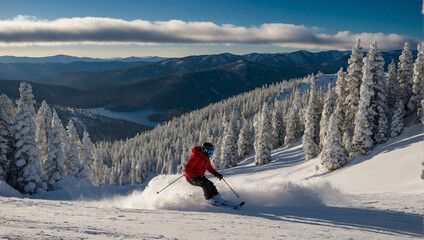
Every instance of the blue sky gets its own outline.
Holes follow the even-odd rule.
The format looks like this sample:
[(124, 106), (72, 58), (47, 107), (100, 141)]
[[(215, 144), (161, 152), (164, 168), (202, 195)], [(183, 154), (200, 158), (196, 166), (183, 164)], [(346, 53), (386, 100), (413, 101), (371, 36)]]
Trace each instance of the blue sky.
[[(62, 54), (96, 57), (116, 57), (158, 55), (167, 57), (228, 52), (239, 54), (254, 52), (283, 52), (303, 49), (311, 51), (334, 49), (344, 50), (349, 49), (357, 37), (363, 40), (365, 48), (369, 42), (377, 41), (382, 49), (401, 49), (403, 41), (410, 41), (412, 46), (423, 39), (423, 16), (421, 12), (422, 0), (357, 0), (353, 1), (339, 0), (292, 0), (232, 1), (228, 0), (202, 1), (153, 0), (149, 1), (135, 0), (110, 1), (104, 0), (76, 0), (70, 1), (52, 0), (0, 1), (0, 48), (0, 55), (39, 56)], [(15, 29), (29, 29), (26, 33)], [(63, 18), (67, 21), (57, 21)]]

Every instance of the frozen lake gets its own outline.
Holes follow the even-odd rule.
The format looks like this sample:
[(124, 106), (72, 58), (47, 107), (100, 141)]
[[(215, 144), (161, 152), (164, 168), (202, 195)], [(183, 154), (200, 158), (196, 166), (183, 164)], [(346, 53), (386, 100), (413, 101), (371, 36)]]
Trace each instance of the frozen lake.
[(95, 113), (114, 118), (117, 118), (126, 120), (138, 123), (149, 126), (155, 126), (159, 124), (161, 123), (159, 122), (150, 121), (147, 117), (150, 115), (160, 113), (162, 112), (148, 109), (143, 109), (131, 111), (122, 111), (108, 110), (101, 107), (98, 108), (88, 108), (86, 109), (94, 113)]

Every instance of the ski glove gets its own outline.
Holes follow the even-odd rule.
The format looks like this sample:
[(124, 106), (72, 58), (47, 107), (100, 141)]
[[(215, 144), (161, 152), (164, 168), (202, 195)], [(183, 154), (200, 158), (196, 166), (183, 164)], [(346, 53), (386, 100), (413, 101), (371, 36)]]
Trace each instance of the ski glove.
[(214, 176), (218, 178), (220, 180), (222, 180), (223, 176), (223, 175), (217, 172), (215, 172)]

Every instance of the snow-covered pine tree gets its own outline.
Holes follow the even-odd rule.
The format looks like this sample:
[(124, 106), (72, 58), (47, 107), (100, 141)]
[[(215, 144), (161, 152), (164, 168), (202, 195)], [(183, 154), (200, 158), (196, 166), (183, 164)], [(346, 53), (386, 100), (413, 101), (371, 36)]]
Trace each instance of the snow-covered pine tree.
[(251, 122), (250, 124), (244, 117), (242, 121), (242, 126), (239, 137), (238, 144), (238, 153), (240, 158), (242, 159), (245, 157), (252, 151), (253, 147), (252, 136), (253, 138)]
[(10, 129), (13, 123), (14, 115), (15, 110), (12, 102), (5, 94), (1, 94), (0, 97), (0, 180), (6, 180), (8, 175), (9, 167), (8, 169), (9, 164), (8, 160), (11, 156), (11, 151), (10, 147), (11, 141)]
[(306, 118), (305, 129), (302, 139), (305, 155), (305, 160), (309, 160), (315, 157), (319, 154), (320, 150), (319, 146), (320, 138), (319, 140), (320, 134), (320, 130), (319, 126), (321, 115), (321, 109), (320, 102), (317, 96), (316, 86), (314, 77), (310, 78), (311, 82), (311, 88), (309, 101), (305, 118)]
[(409, 44), (410, 43), (406, 42), (403, 49), (401, 56), (399, 57), (398, 70), (398, 74), (397, 74), (400, 90), (400, 96), (403, 100), (404, 104), (407, 104), (412, 95), (412, 89), (413, 81), (412, 83), (413, 71), (413, 60), (412, 53), (409, 49)]
[(55, 110), (53, 110), (53, 116), (51, 122), (51, 126), (48, 131), (47, 146), (47, 159), (43, 163), (43, 168), (48, 180), (47, 182), (50, 190), (56, 182), (62, 179), (66, 175), (66, 171), (64, 165), (64, 160), (65, 158), (63, 150), (63, 144), (64, 140), (63, 131), (63, 126)]
[(257, 124), (258, 130), (257, 132), (258, 134), (257, 138), (255, 138), (256, 143), (254, 144), (255, 148), (255, 165), (263, 165), (269, 163), (271, 160), (271, 154), (272, 146), (271, 142), (272, 136), (272, 127), (270, 115), (269, 110), (267, 103), (264, 103), (262, 110), (259, 116)]
[(253, 121), (252, 126), (253, 124), (253, 144), (255, 152), (256, 152), (256, 149), (258, 149), (259, 138), (260, 134), (259, 135), (260, 126), (260, 122), (261, 112), (257, 112), (253, 117)]
[(404, 128), (405, 104), (404, 106), (403, 100), (402, 98), (398, 98), (398, 100), (392, 116), (392, 120), (391, 124), (390, 135), (392, 138), (397, 136), (401, 134), (403, 132)]
[(167, 160), (166, 161), (166, 165), (165, 163), (164, 170), (165, 174), (173, 174), (174, 172), (174, 167), (175, 161), (173, 157), (174, 155), (172, 153), (171, 149), (168, 149), (168, 150), (165, 155)]
[(424, 114), (422, 111), (421, 101), (423, 100), (424, 96), (424, 42), (421, 43), (417, 45), (418, 53), (416, 61), (415, 60), (413, 71), (414, 69), (413, 80), (413, 94), (410, 101), (409, 100), (408, 107), (409, 109), (413, 109), (417, 114), (417, 122), (420, 122)]
[(399, 96), (399, 83), (397, 77), (396, 70), (396, 66), (393, 60), (392, 61), (389, 65), (388, 70), (388, 74), (386, 82), (386, 87), (388, 98), (388, 106), (390, 110), (391, 110), (396, 107), (396, 103)]
[(388, 137), (388, 129), (389, 125), (388, 114), (389, 111), (387, 103), (387, 95), (384, 78), (383, 76), (384, 72), (384, 60), (380, 52), (377, 47), (377, 42), (371, 45), (368, 53), (368, 57), (370, 62), (370, 71), (373, 76), (373, 85), (374, 95), (371, 99), (371, 127), (373, 134), (374, 132), (373, 139), (377, 144), (386, 142)]
[(236, 136), (231, 128), (229, 128), (227, 134), (224, 136), (222, 146), (221, 144), (222, 149), (220, 169), (224, 169), (236, 166), (238, 162), (237, 141)]
[(79, 150), (80, 140), (77, 133), (76, 129), (72, 120), (69, 120), (67, 127), (67, 138), (65, 142), (65, 167), (68, 176), (72, 176), (79, 177), (80, 175), (80, 171), (82, 170), (82, 166), (79, 157)]
[(119, 170), (118, 168), (119, 181), (118, 185), (127, 185), (131, 183), (130, 177), (131, 165), (131, 161), (130, 161), (128, 156), (124, 156), (121, 163)]
[(220, 169), (224, 169), (236, 166), (238, 163), (239, 158), (238, 154), (237, 143), (237, 133), (235, 132), (236, 126), (234, 115), (225, 123), (224, 129), (225, 128), (224, 132), (223, 141), (221, 147), (221, 156)]
[(156, 173), (159, 174), (164, 174), (163, 170), (165, 165), (165, 160), (163, 156), (163, 149), (158, 148), (156, 151), (156, 163), (157, 161), (156, 168)]
[(137, 184), (141, 184), (145, 182), (147, 178), (147, 171), (146, 162), (141, 158), (137, 161), (136, 170), (136, 182)]
[(326, 170), (333, 171), (339, 168), (344, 165), (347, 161), (347, 155), (346, 151), (342, 145), (341, 138), (338, 128), (339, 123), (337, 122), (340, 117), (336, 116), (338, 114), (336, 110), (332, 115), (331, 113), (328, 129), (328, 131), (323, 140), (323, 148), (320, 154), (321, 164)]
[(345, 119), (345, 115), (346, 109), (345, 100), (347, 96), (348, 95), (346, 82), (345, 77), (345, 73), (343, 72), (343, 68), (340, 68), (340, 69), (337, 74), (338, 76), (336, 83), (335, 91), (337, 95), (336, 103), (335, 107), (335, 111), (339, 111), (336, 115), (337, 118), (338, 116), (337, 123), (337, 128), (341, 137), (343, 133), (347, 130), (342, 128), (348, 126), (348, 125), (344, 123)]
[(275, 149), (283, 145), (284, 139), (284, 126), (283, 115), (279, 106), (280, 104), (279, 102), (275, 102), (275, 104), (274, 108), (272, 112), (272, 125), (273, 131), (272, 135), (273, 137), (272, 141), (273, 149)]
[(423, 113), (422, 115), (421, 113), (421, 123), (423, 123), (424, 126), (424, 100), (424, 99), (422, 100), (421, 101), (421, 112), (422, 114)]
[[(297, 139), (303, 136), (304, 130), (304, 122), (305, 120), (304, 113), (307, 108), (306, 105), (307, 107), (308, 94), (303, 93), (303, 95), (300, 94), (300, 91), (301, 90), (297, 89), (292, 91), (292, 96), (294, 91), (294, 97), (292, 101), (293, 106), (296, 110), (295, 119), (294, 119), (298, 128), (296, 129), (295, 134), (296, 139)], [(310, 76), (306, 77), (309, 81)], [(304, 102), (305, 104), (301, 103)]]
[(102, 148), (98, 146), (98, 147), (95, 148), (94, 153), (94, 160), (92, 169), (91, 174), (92, 178), (92, 183), (97, 186), (102, 186), (106, 184), (106, 173), (107, 167), (103, 162), (104, 156), (105, 154), (103, 148)]
[[(299, 109), (299, 111), (298, 116), (299, 114), (300, 129), (298, 130), (299, 134), (299, 137), (300, 139), (303, 135), (305, 130), (306, 118), (307, 113), (309, 104), (308, 105), (309, 102), (310, 90), (306, 89), (302, 94), (301, 97), (299, 104), (300, 103), (298, 107), (295, 108)], [(310, 75), (307, 79), (308, 82), (311, 82)], [(296, 104), (297, 100), (293, 102)]]
[[(214, 152), (213, 156), (212, 157), (211, 162), (212, 166), (216, 169), (220, 169), (221, 168), (220, 163), (221, 165), (221, 147), (218, 146), (222, 146), (222, 143), (223, 139), (224, 138), (220, 137), (215, 140), (205, 140), (208, 142), (215, 143), (214, 146), (216, 146)], [(195, 144), (191, 145), (192, 146)], [(223, 134), (223, 131), (222, 132)], [(190, 155), (191, 157), (191, 154)]]
[(181, 156), (180, 164), (177, 168), (177, 172), (180, 173), (184, 173), (185, 169), (185, 165), (186, 165), (190, 157), (190, 151), (189, 147), (187, 143), (184, 143), (183, 146)]
[(119, 162), (114, 162), (110, 170), (110, 179), (109, 184), (112, 185), (119, 185), (120, 175), (121, 163)]
[(341, 67), (337, 73), (337, 79), (336, 83), (335, 92), (339, 98), (343, 99), (347, 99), (346, 98), (348, 94), (346, 81), (345, 77), (346, 77), (344, 72), (342, 68)]
[(13, 144), (14, 150), (10, 166), (9, 185), (23, 193), (35, 194), (38, 191), (47, 189), (46, 178), (42, 171), (40, 155), (40, 151), (37, 147), (36, 138), (36, 134), (35, 111), (34, 106), (35, 100), (33, 100), (32, 87), (29, 83), (22, 82), (19, 89), (20, 93), (20, 99), (16, 101), (18, 108), (13, 125), (11, 129), (11, 134), (13, 137)]
[(374, 95), (373, 86), (373, 75), (370, 71), (370, 62), (368, 57), (364, 58), (363, 75), (360, 93), (359, 109), (356, 115), (355, 121), (355, 125), (354, 134), (352, 142), (352, 151), (350, 152), (350, 156), (365, 155), (369, 154), (370, 151), (374, 145), (374, 142), (372, 138), (372, 132), (370, 120), (371, 112), (371, 99)]
[(337, 97), (337, 96), (331, 87), (331, 83), (330, 85), (329, 83), (327, 92), (325, 96), (325, 101), (321, 117), (320, 126), (320, 148), (322, 149), (324, 143), (324, 139), (329, 129), (330, 119), (331, 116), (334, 111), (336, 103)]
[[(423, 169), (421, 175), (421, 179), (423, 179), (424, 181), (424, 160), (422, 163)], [(424, 105), (424, 99), (422, 100), (421, 101), (421, 110), (424, 114)], [(422, 113), (421, 117), (421, 122), (424, 126), (424, 115)]]
[(79, 157), (82, 167), (80, 174), (80, 178), (90, 181), (91, 177), (91, 167), (93, 164), (93, 144), (88, 133), (89, 132), (84, 131), (82, 141), (80, 142), (79, 151)]
[(48, 149), (47, 145), (48, 133), (51, 131), (52, 113), (50, 106), (48, 105), (46, 101), (43, 101), (37, 113), (36, 120), (37, 127), (36, 136), (36, 140), (41, 153), (41, 162), (43, 163), (47, 160), (48, 154)]
[(360, 89), (362, 81), (363, 54), (363, 50), (360, 44), (360, 39), (358, 39), (356, 45), (352, 48), (352, 52), (348, 61), (349, 67), (348, 65), (347, 72), (346, 81), (348, 94), (345, 100), (346, 109), (345, 116), (344, 126), (341, 128), (345, 130), (342, 137), (343, 144), (346, 150), (350, 153), (352, 143), (352, 139), (354, 131), (355, 126), (354, 125), (355, 117), (358, 110), (360, 95)]
[(299, 138), (298, 135), (299, 132), (298, 131), (300, 127), (300, 122), (299, 117), (297, 112), (298, 108), (297, 110), (294, 106), (291, 106), (289, 110), (289, 111), (286, 122), (286, 135), (284, 139), (284, 144), (287, 145), (293, 143)]

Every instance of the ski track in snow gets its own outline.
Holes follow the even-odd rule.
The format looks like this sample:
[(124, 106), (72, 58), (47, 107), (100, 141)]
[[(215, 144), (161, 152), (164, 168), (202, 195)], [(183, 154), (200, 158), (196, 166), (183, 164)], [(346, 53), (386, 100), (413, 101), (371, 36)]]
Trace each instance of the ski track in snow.
[[(320, 159), (304, 162), (301, 142), (273, 151), (273, 163), (259, 167), (253, 165), (253, 157), (248, 158), (234, 168), (222, 171), (225, 178), (247, 204), (239, 210), (207, 206), (200, 189), (189, 185), (183, 178), (159, 194), (159, 190), (182, 175), (161, 175), (154, 178), (147, 185), (135, 186), (121, 186), (98, 188), (72, 178), (64, 179), (61, 184), (62, 189), (25, 198), (0, 181), (0, 225), (0, 239), (329, 239), (423, 239), (424, 193), (424, 183), (419, 177), (422, 170), (421, 162), (424, 158), (423, 126), (414, 125), (407, 128), (402, 136), (389, 140), (385, 145), (378, 145), (370, 155), (356, 159), (343, 168), (332, 173), (321, 173), (314, 170)], [(236, 197), (223, 182), (211, 177), (224, 199), (236, 201)]]

